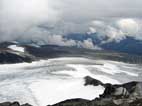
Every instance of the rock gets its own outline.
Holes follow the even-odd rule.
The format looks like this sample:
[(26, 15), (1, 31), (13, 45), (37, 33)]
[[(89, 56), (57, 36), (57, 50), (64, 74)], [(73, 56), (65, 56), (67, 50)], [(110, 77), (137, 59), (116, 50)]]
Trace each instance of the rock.
[(127, 83), (120, 85), (105, 84), (104, 83), (105, 90), (103, 94), (99, 96), (102, 98), (114, 97), (119, 99), (120, 98), (131, 98), (129, 97), (136, 98), (141, 98), (142, 96), (142, 83), (140, 82), (131, 82)]
[(87, 76), (83, 79), (85, 79), (85, 85), (84, 83), (85, 86), (90, 85), (99, 86), (100, 85), (104, 86), (104, 85), (101, 81), (94, 79), (89, 76)]
[(88, 76), (86, 77), (85, 78), (85, 84), (84, 84), (85, 86), (89, 85), (93, 85), (96, 86), (101, 85), (105, 87), (104, 93), (101, 95), (100, 96), (100, 97), (93, 100), (92, 101), (80, 99), (74, 99), (68, 100), (58, 103), (54, 105), (48, 105), (51, 106), (142, 106), (142, 82), (131, 82), (123, 84), (118, 85), (114, 85), (107, 83), (109, 84), (104, 84), (100, 81), (92, 78)]
[(20, 106), (33, 106), (27, 103)]
[(33, 106), (27, 103), (22, 105), (19, 104), (21, 103), (18, 102), (12, 102), (14, 103), (8, 102), (3, 102), (5, 103), (0, 103), (0, 106), (31, 106)]
[(5, 103), (0, 103), (0, 106), (10, 106), (11, 103), (9, 102), (3, 102)]
[(122, 97), (122, 96), (127, 97), (129, 96), (129, 92), (125, 89), (127, 88), (121, 87), (117, 88), (116, 87), (114, 94), (113, 92), (113, 96)]
[(91, 102), (89, 100), (81, 99), (77, 98), (79, 99), (74, 99), (66, 100), (56, 104), (52, 105), (46, 105), (49, 106), (86, 106), (88, 102)]
[(106, 97), (110, 97), (112, 92), (113, 94), (115, 91), (115, 87), (113, 85), (109, 84), (105, 84), (105, 90), (103, 94), (99, 96), (105, 98)]
[(131, 105), (128, 106), (142, 106), (142, 99), (138, 99), (133, 102), (129, 104)]
[(11, 106), (20, 106), (19, 102), (14, 102), (9, 105)]

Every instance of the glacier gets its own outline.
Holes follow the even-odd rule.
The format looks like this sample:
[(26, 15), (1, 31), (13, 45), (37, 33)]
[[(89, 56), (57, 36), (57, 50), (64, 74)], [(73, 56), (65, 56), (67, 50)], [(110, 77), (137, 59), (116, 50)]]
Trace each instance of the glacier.
[(31, 63), (6, 64), (0, 65), (0, 102), (11, 101), (18, 101), (22, 104), (25, 103), (29, 103), (35, 106), (45, 106), (49, 104), (54, 104), (61, 101), (68, 99), (76, 98), (80, 98), (87, 99), (91, 100), (97, 97), (104, 92), (104, 87), (100, 86), (94, 86), (88, 85), (90, 86), (84, 86), (85, 81), (84, 78), (86, 76), (91, 76), (91, 77), (101, 81), (104, 83), (119, 84), (125, 83), (131, 81), (142, 81), (142, 74), (141, 70), (142, 66), (138, 64), (132, 64), (126, 63), (107, 60), (96, 60), (88, 58), (78, 57), (59, 57), (61, 58), (56, 58), (45, 60), (35, 61)]

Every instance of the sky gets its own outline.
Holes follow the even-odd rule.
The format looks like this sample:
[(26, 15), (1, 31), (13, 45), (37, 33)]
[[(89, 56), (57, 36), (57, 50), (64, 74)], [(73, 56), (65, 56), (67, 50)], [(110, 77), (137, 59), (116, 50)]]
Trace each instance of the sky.
[(73, 33), (85, 33), (90, 34), (95, 33), (99, 33), (100, 36), (109, 38), (105, 41), (103, 43), (114, 41), (118, 42), (124, 39), (128, 36), (132, 37), (135, 39), (142, 40), (142, 33), (140, 29), (142, 28), (142, 5), (141, 7), (142, 1), (140, 0), (0, 0), (0, 42), (6, 41), (19, 40), (35, 40), (40, 42), (44, 41), (44, 43), (50, 44), (54, 44), (66, 46), (72, 46), (76, 45), (88, 48), (98, 48), (93, 44), (92, 39), (85, 39), (81, 42), (79, 41), (75, 41), (71, 39), (67, 39), (63, 36), (68, 36), (68, 34)]

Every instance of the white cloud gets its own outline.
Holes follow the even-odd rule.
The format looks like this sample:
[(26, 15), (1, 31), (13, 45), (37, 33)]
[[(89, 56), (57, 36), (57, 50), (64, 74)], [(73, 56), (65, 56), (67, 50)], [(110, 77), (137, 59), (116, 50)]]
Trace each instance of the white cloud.
[[(55, 4), (49, 4), (49, 0), (11, 0), (13, 1), (5, 0), (1, 0), (0, 3), (1, 4), (0, 11), (0, 33), (1, 41), (9, 40), (13, 40), (18, 38), (24, 35), (22, 34), (28, 31), (32, 28), (44, 23), (45, 24), (54, 23), (60, 19), (60, 10), (56, 11), (55, 7), (54, 9)], [(32, 34), (31, 36), (33, 36)], [(41, 36), (40, 34), (39, 36)]]
[(67, 39), (60, 35), (54, 35), (52, 36), (48, 36), (48, 39), (47, 44), (53, 45), (66, 46), (77, 46), (78, 47), (90, 49), (101, 50), (101, 48), (96, 45), (97, 46), (94, 45), (92, 39), (88, 39), (81, 41), (76, 41), (71, 39)]
[(106, 20), (108, 21), (103, 20), (105, 21), (100, 20), (102, 21), (93, 21), (91, 27), (95, 29), (96, 29), (96, 31), (99, 35), (100, 36), (103, 38), (108, 38), (103, 41), (103, 43), (105, 43), (109, 42), (114, 41), (118, 42), (126, 38), (127, 37), (132, 37), (136, 39), (142, 40), (142, 31), (140, 30), (142, 27), (142, 20), (138, 19), (127, 18), (124, 18), (120, 19), (114, 19), (111, 21)]
[(88, 32), (86, 33), (91, 34), (93, 34), (97, 32), (95, 28), (91, 27), (90, 27)]
[[(123, 39), (127, 36), (131, 36), (137, 39), (142, 39), (142, 34), (140, 30), (138, 30), (142, 28), (142, 21), (134, 19), (135, 17), (137, 18), (141, 17), (142, 9), (141, 5), (142, 1), (140, 0), (103, 0), (0, 0), (0, 41), (5, 41), (21, 39), (34, 39), (38, 40), (39, 39), (45, 42), (49, 41), (47, 42), (63, 45), (75, 45), (76, 41), (64, 39), (63, 36), (56, 36), (59, 35), (64, 35), (70, 33), (82, 33), (87, 32), (89, 27), (89, 33), (93, 33), (97, 32), (102, 37), (107, 37), (110, 39), (107, 41), (113, 41), (111, 40), (119, 41)], [(84, 47), (92, 48), (93, 46), (90, 40), (85, 40), (87, 41), (82, 42)], [(43, 28), (39, 28), (40, 25)], [(90, 22), (92, 22), (91, 24), (90, 26)]]
[(51, 36), (48, 36), (47, 40), (48, 38), (47, 43), (48, 44), (53, 45), (66, 46), (76, 46), (76, 42), (73, 40), (68, 40), (64, 38), (60, 35), (55, 35)]
[(133, 33), (133, 35), (137, 34), (139, 30), (139, 26), (138, 22), (134, 21), (136, 20), (130, 19), (123, 19), (121, 20), (120, 20), (117, 22), (118, 26), (120, 29), (121, 30), (126, 34), (129, 35), (129, 34), (132, 35)]
[(94, 45), (92, 39), (87, 39), (81, 42), (82, 41), (79, 41), (77, 42), (77, 46), (80, 47), (90, 49), (101, 50), (101, 48), (96, 45)]

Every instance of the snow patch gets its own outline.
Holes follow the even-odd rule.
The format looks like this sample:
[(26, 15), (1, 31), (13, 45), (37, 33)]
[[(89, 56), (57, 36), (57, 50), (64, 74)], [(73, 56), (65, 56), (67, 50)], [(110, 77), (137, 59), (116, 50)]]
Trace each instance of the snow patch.
[(14, 50), (14, 51), (23, 52), (25, 51), (24, 48), (25, 47), (21, 47), (16, 45), (11, 45), (9, 46), (8, 47), (8, 48)]
[(55, 79), (45, 80), (41, 80), (32, 84), (31, 85), (30, 87), (33, 93), (39, 102), (40, 106), (45, 106), (50, 104), (54, 104), (65, 100), (67, 99), (80, 98), (87, 99), (91, 100), (97, 97), (104, 92), (104, 87), (100, 86), (84, 86), (84, 82), (85, 83), (83, 79), (78, 79), (78, 78), (76, 79)]

